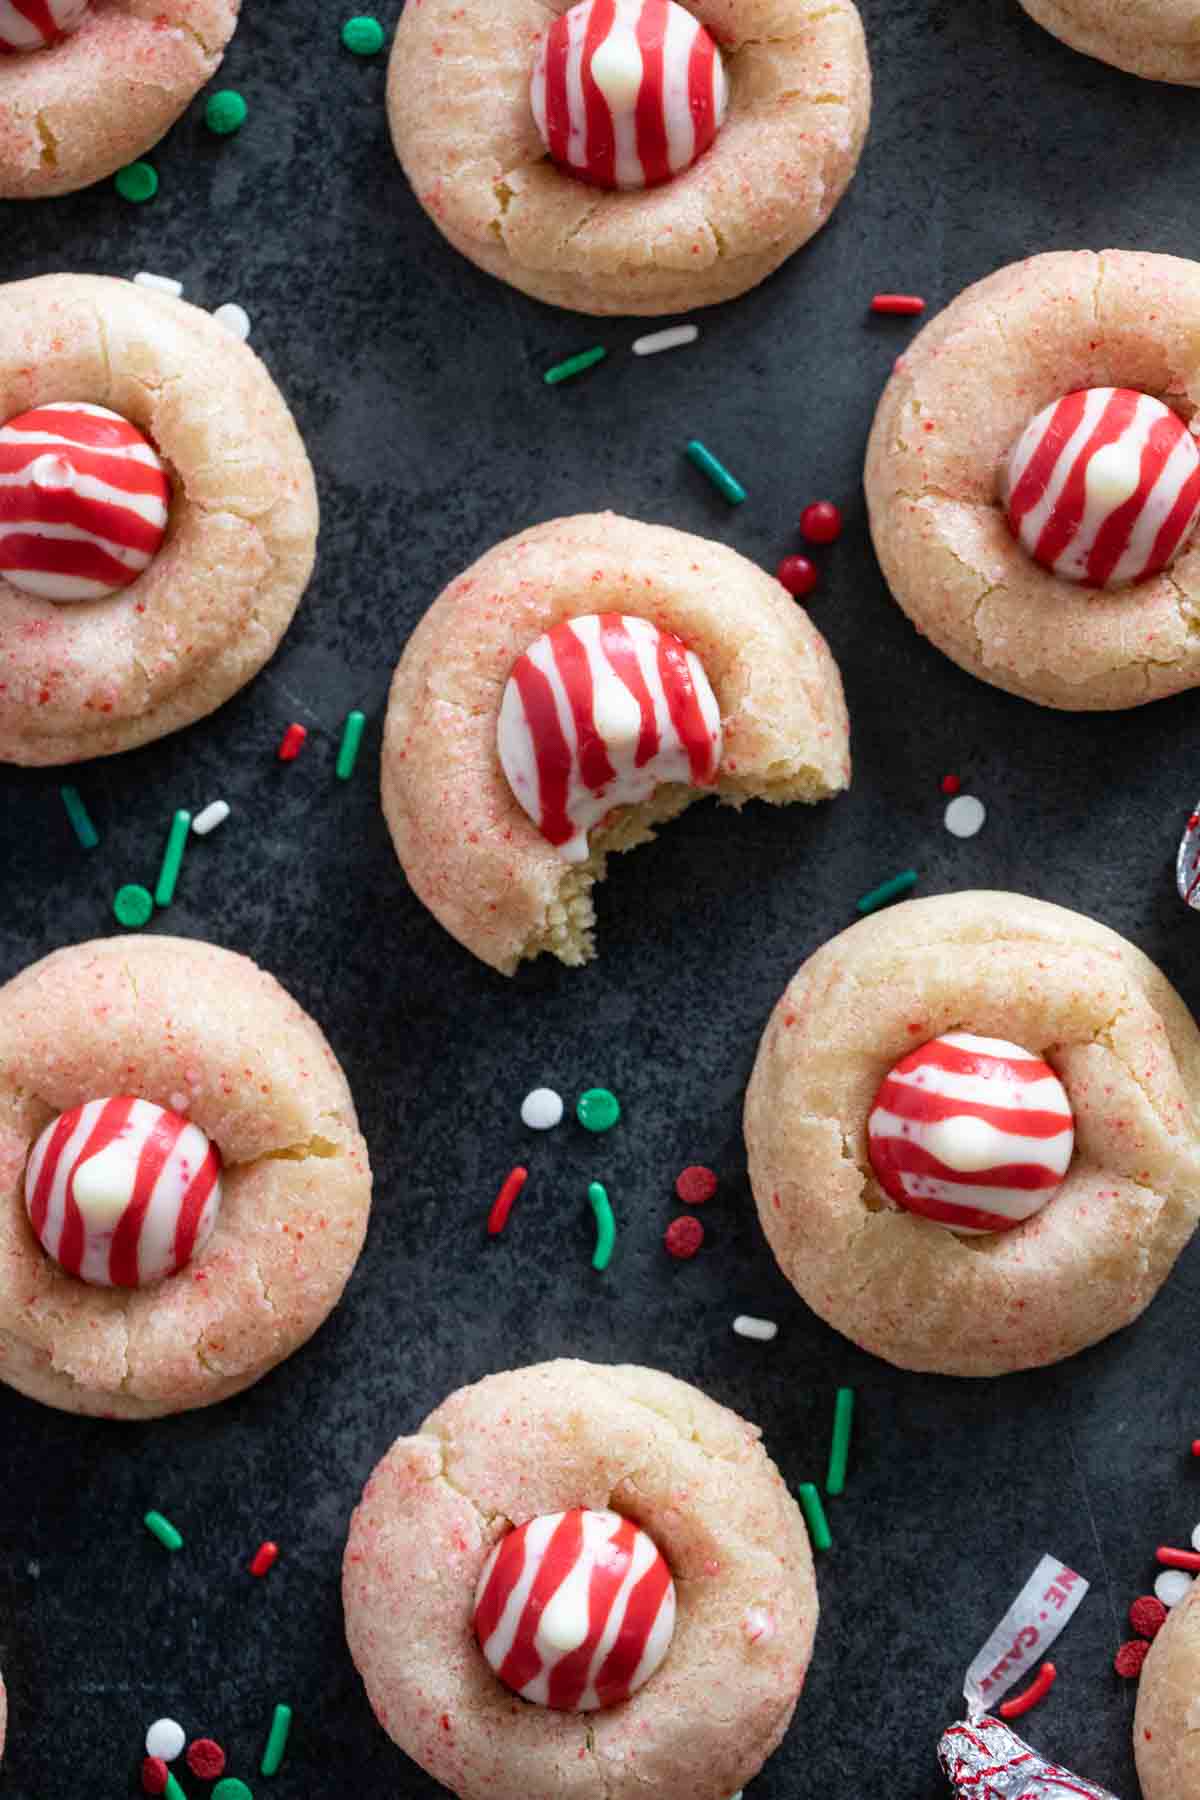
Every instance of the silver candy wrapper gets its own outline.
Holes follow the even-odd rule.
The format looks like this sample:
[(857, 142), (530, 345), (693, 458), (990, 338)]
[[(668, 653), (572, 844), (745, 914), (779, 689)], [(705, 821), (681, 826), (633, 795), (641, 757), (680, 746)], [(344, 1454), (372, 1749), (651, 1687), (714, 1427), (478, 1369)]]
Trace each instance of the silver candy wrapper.
[(1082, 1800), (1116, 1800), (1109, 1792), (1049, 1762), (997, 1718), (985, 1716), (976, 1723), (960, 1723), (946, 1730), (939, 1744), (938, 1758), (959, 1800)]
[(1191, 909), (1200, 910), (1200, 803), (1198, 808), (1190, 815), (1179, 845), (1176, 864), (1176, 879), (1178, 895)]

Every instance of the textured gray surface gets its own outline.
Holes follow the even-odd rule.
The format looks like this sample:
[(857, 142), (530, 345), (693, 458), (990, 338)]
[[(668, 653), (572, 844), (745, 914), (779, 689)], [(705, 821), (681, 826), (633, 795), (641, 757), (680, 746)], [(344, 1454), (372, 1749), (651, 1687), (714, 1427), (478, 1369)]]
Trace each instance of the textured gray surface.
[[(226, 1742), (236, 1772), (252, 1776), (274, 1700), (295, 1706), (293, 1751), (271, 1790), (280, 1800), (345, 1793), (434, 1795), (374, 1724), (342, 1644), (337, 1568), (348, 1513), (375, 1458), (453, 1386), (501, 1366), (563, 1353), (659, 1363), (754, 1417), (793, 1483), (822, 1472), (835, 1386), (857, 1386), (860, 1418), (850, 1481), (820, 1573), (824, 1613), (811, 1680), (788, 1741), (752, 1790), (756, 1800), (871, 1794), (923, 1800), (942, 1791), (933, 1752), (967, 1662), (1045, 1547), (1097, 1583), (1060, 1650), (1057, 1690), (1026, 1723), (1036, 1744), (1132, 1800), (1131, 1692), (1110, 1673), (1127, 1601), (1149, 1584), (1154, 1542), (1185, 1539), (1200, 1508), (1185, 1450), (1197, 1428), (1190, 1380), (1200, 1252), (1188, 1253), (1144, 1324), (1062, 1369), (975, 1387), (894, 1374), (809, 1317), (773, 1267), (748, 1198), (739, 1128), (740, 1097), (767, 1010), (799, 959), (850, 919), (856, 895), (911, 862), (925, 891), (1003, 885), (1080, 906), (1136, 939), (1200, 1007), (1196, 922), (1173, 898), (1170, 863), (1195, 776), (1184, 754), (1197, 704), (1189, 697), (1116, 718), (1052, 716), (973, 683), (918, 640), (885, 594), (868, 547), (858, 477), (873, 402), (910, 325), (864, 319), (875, 288), (916, 289), (937, 305), (998, 264), (1043, 248), (1118, 245), (1194, 253), (1195, 94), (1145, 86), (1067, 53), (1006, 0), (864, 0), (878, 91), (862, 172), (829, 230), (761, 292), (707, 317), (697, 348), (647, 364), (619, 354), (575, 387), (545, 391), (539, 370), (594, 341), (621, 352), (642, 327), (553, 314), (476, 274), (437, 239), (392, 162), (382, 109), (384, 67), (341, 54), (329, 0), (249, 0), (222, 82), (245, 89), (252, 117), (238, 140), (209, 139), (197, 105), (159, 152), (161, 198), (135, 211), (106, 189), (36, 208), (0, 207), (0, 277), (66, 268), (178, 275), (201, 305), (240, 299), (308, 437), (325, 508), (318, 575), (279, 656), (216, 718), (149, 750), (75, 771), (104, 839), (89, 857), (70, 838), (52, 773), (2, 776), (3, 975), (58, 945), (108, 931), (113, 889), (153, 878), (171, 810), (226, 795), (235, 815), (189, 858), (166, 928), (244, 949), (275, 972), (323, 1023), (348, 1070), (377, 1169), (377, 1208), (365, 1256), (342, 1307), (316, 1341), (253, 1392), (211, 1413), (139, 1429), (80, 1423), (0, 1392), (0, 1656), (11, 1691), (11, 1737), (0, 1793), (23, 1800), (133, 1791), (142, 1730), (163, 1711)], [(508, 984), (461, 953), (407, 894), (376, 805), (374, 771), (387, 679), (407, 631), (445, 581), (494, 540), (532, 520), (605, 505), (719, 537), (771, 566), (789, 549), (801, 504), (824, 494), (844, 504), (849, 524), (812, 609), (843, 664), (853, 719), (856, 778), (851, 795), (819, 811), (694, 811), (614, 870), (601, 901), (602, 961), (579, 974), (540, 964)], [(516, 1119), (523, 1092), (545, 1080), (570, 1097), (598, 1082), (620, 1091), (626, 1119), (607, 1140), (570, 1126), (534, 1142)], [(697, 1159), (723, 1174), (702, 1257), (676, 1266), (660, 1250), (676, 1170)], [(938, 777), (952, 767), (991, 809), (984, 835), (962, 844), (943, 833)], [(727, 459), (751, 493), (731, 514), (678, 454), (694, 433)], [(611, 1274), (592, 1275), (586, 1181), (607, 1182), (622, 1224)], [(488, 1246), (481, 1223), (499, 1180), (518, 1158), (533, 1171), (505, 1238)], [(337, 731), (352, 704), (371, 718), (360, 773), (347, 789), (331, 779)], [(188, 1549), (169, 1561), (137, 1524), (151, 1504), (181, 1524)], [(746, 1309), (781, 1322), (773, 1346), (734, 1340), (728, 1321)], [(301, 761), (281, 769), (272, 751), (291, 718), (311, 728)], [(264, 1535), (284, 1551), (267, 1583), (250, 1582), (243, 1564)]]

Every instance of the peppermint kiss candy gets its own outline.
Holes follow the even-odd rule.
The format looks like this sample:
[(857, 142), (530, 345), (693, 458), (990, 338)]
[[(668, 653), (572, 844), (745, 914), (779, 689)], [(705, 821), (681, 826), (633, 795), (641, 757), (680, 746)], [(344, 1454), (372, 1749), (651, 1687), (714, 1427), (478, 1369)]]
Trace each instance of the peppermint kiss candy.
[(939, 1744), (938, 1757), (958, 1800), (1115, 1800), (1113, 1795), (1067, 1770), (1051, 1764), (998, 1719), (986, 1715), (974, 1723), (963, 1722), (946, 1730)]
[(568, 620), (534, 642), (514, 666), (504, 692), (498, 727), (498, 752), (505, 775), (518, 803), (567, 861), (584, 861), (588, 855), (587, 832), (616, 807), (644, 802), (663, 781), (708, 786), (716, 782), (722, 750), (720, 711), (701, 662), (678, 638), (637, 617), (603, 613)]
[(1192, 532), (1200, 515), (1200, 457), (1194, 437), (1180, 418), (1158, 400), (1129, 389), (1097, 388), (1073, 392), (1035, 416), (1009, 456), (1002, 480), (1002, 495), (1011, 530), (1032, 558), (1064, 579), (1105, 589), (1145, 580), (1168, 566)]
[(9, 420), (0, 430), (0, 576), (24, 591), (58, 603), (106, 598), (130, 585), (155, 557), (165, 537), (171, 489), (166, 469), (147, 439), (121, 416), (105, 408), (83, 403), (51, 403)]
[(579, 1509), (538, 1517), (505, 1535), (485, 1565), (476, 1593), (474, 1629), (484, 1656), (500, 1680), (526, 1700), (562, 1711), (591, 1711), (620, 1704), (643, 1686), (660, 1666), (671, 1644), (677, 1599), (669, 1568), (649, 1535), (615, 1513)]
[(95, 1285), (131, 1288), (149, 1285), (177, 1272), (206, 1244), (215, 1223), (221, 1197), (220, 1153), (198, 1126), (153, 1103), (126, 1096), (91, 1101), (60, 1116), (43, 1131), (32, 1151), (25, 1173), (25, 1201), (32, 1228), (47, 1253), (67, 1272)]
[(1074, 1146), (1073, 1115), (1064, 1089), (1051, 1067), (1019, 1046), (1003, 1040), (953, 1033), (934, 1039), (896, 1064), (879, 1088), (868, 1123), (868, 1155), (881, 1186), (899, 1205), (966, 1235), (1010, 1230), (1045, 1206), (1067, 1172)]
[(0, 0), (0, 52), (21, 52), (39, 49), (54, 43), (78, 29), (86, 14), (91, 0)]
[(537, 127), (553, 161), (581, 179), (607, 189), (641, 189), (661, 183), (691, 166), (713, 142), (728, 109), (728, 84), (720, 52), (708, 31), (677, 0), (582, 0), (550, 25), (540, 44), (531, 85), (531, 103)]

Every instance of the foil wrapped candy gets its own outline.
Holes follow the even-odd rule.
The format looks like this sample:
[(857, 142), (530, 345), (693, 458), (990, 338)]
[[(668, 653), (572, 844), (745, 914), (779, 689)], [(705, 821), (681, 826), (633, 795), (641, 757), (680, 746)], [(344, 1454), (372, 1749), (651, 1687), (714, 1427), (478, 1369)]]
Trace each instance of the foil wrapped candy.
[(955, 1724), (942, 1735), (938, 1750), (939, 1760), (959, 1800), (1117, 1800), (1107, 1791), (1048, 1761), (1001, 1721), (986, 1714), (977, 1721)]

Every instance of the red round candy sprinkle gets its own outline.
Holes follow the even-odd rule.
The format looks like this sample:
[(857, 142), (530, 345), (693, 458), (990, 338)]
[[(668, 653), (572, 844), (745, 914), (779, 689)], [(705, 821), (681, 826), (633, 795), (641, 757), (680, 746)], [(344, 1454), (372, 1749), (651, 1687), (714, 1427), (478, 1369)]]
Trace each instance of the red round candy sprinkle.
[(798, 555), (788, 557), (781, 562), (777, 570), (777, 578), (783, 587), (795, 597), (800, 597), (812, 592), (817, 585), (819, 578), (817, 567), (806, 557)]
[(226, 1754), (219, 1744), (207, 1737), (192, 1741), (186, 1752), (186, 1759), (191, 1772), (201, 1780), (214, 1781), (222, 1775), (226, 1765)]
[(956, 794), (961, 790), (961, 778), (955, 774), (946, 774), (941, 779), (940, 785), (942, 793), (950, 797)]
[(169, 1776), (169, 1767), (163, 1758), (147, 1756), (142, 1763), (141, 1778), (143, 1789), (148, 1795), (159, 1795), (164, 1794)]
[(695, 1256), (703, 1244), (705, 1235), (704, 1227), (696, 1216), (679, 1216), (669, 1225), (664, 1235), (664, 1244), (668, 1254), (677, 1259), (686, 1260)]
[(1139, 1676), (1151, 1646), (1141, 1638), (1125, 1642), (1118, 1650), (1114, 1658), (1114, 1669), (1117, 1674), (1125, 1678), (1135, 1678)]
[(702, 1165), (692, 1165), (682, 1170), (675, 1180), (675, 1192), (682, 1202), (689, 1205), (702, 1205), (712, 1198), (718, 1188), (718, 1178), (712, 1170)]
[(1129, 1621), (1132, 1629), (1142, 1637), (1151, 1639), (1155, 1637), (1167, 1619), (1167, 1608), (1154, 1594), (1139, 1596), (1132, 1603), (1129, 1610)]
[(804, 509), (800, 521), (801, 534), (807, 541), (818, 544), (829, 544), (840, 536), (843, 526), (842, 516), (838, 507), (830, 501), (822, 500), (811, 504)]

